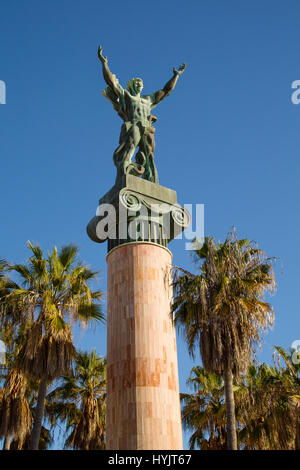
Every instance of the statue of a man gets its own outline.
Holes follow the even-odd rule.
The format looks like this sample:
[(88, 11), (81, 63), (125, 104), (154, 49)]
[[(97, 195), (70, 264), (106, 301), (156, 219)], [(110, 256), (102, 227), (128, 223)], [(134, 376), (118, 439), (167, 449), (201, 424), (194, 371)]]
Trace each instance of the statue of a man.
[[(113, 159), (117, 169), (116, 183), (124, 174), (130, 173), (158, 184), (158, 179), (156, 167), (154, 161), (154, 150), (155, 146), (154, 135), (155, 128), (151, 124), (156, 121), (156, 117), (151, 114), (151, 110), (159, 103), (171, 93), (175, 86), (179, 77), (185, 69), (186, 65), (182, 64), (177, 71), (174, 66), (172, 77), (161, 90), (149, 95), (140, 95), (143, 88), (143, 82), (141, 78), (134, 78), (128, 81), (126, 89), (123, 89), (115, 75), (111, 73), (108, 66), (107, 57), (103, 57), (101, 45), (99, 46), (98, 53), (99, 60), (102, 62), (103, 73), (104, 79), (108, 86), (103, 92), (104, 96), (111, 101), (119, 115), (124, 121), (121, 130), (118, 148), (114, 152)], [(131, 162), (137, 148), (136, 162)]]

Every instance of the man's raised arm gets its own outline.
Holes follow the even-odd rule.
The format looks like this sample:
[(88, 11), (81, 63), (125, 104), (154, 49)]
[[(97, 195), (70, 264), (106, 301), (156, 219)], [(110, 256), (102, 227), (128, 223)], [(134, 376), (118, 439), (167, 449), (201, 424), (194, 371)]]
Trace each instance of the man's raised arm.
[(112, 74), (110, 70), (109, 70), (107, 57), (103, 56), (102, 52), (102, 48), (103, 47), (99, 46), (98, 51), (98, 57), (102, 64), (103, 75), (104, 79), (107, 84), (114, 92), (118, 97), (123, 90), (117, 79), (115, 75)]
[(173, 77), (165, 84), (164, 88), (160, 90), (155, 93), (154, 94), (153, 106), (157, 105), (159, 103), (170, 94), (173, 90), (177, 82), (179, 77), (184, 71), (186, 67), (186, 63), (183, 63), (179, 68), (177, 71), (175, 67), (173, 69)]

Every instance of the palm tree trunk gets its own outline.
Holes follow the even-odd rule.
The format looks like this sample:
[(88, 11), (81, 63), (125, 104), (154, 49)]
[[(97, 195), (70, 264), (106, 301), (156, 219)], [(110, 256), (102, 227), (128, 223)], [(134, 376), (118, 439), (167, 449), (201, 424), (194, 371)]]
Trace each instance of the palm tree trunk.
[(10, 450), (11, 438), (12, 437), (9, 433), (9, 435), (6, 435), (5, 438), (3, 448), (3, 450)]
[(40, 382), (38, 396), (37, 404), (35, 412), (35, 417), (32, 431), (30, 447), (31, 450), (38, 450), (39, 443), (43, 416), (44, 414), (45, 400), (47, 388), (47, 382), (44, 377)]
[(235, 409), (235, 405), (233, 389), (233, 381), (232, 372), (230, 368), (226, 368), (228, 369), (224, 373), (225, 396), (227, 417), (227, 445), (229, 450), (237, 450), (237, 439), (236, 426)]

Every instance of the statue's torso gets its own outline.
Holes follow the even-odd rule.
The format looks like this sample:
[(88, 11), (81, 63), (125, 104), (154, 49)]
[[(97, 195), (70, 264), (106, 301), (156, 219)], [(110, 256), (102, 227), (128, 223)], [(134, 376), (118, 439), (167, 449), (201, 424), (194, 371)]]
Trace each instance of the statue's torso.
[(129, 121), (135, 121), (140, 122), (145, 125), (149, 125), (150, 121), (149, 122), (151, 111), (151, 100), (149, 96), (132, 96), (126, 89), (124, 96), (125, 100), (126, 114)]

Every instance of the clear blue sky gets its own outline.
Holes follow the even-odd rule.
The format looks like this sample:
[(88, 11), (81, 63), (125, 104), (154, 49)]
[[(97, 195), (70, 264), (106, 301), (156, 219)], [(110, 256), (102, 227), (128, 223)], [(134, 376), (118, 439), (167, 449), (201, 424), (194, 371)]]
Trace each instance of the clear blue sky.
[[(89, 241), (85, 231), (86, 224), (95, 213), (98, 199), (113, 185), (115, 174), (111, 156), (117, 145), (121, 121), (101, 92), (105, 86), (97, 57), (97, 45), (101, 44), (110, 66), (123, 85), (132, 77), (139, 76), (144, 79), (144, 93), (150, 93), (162, 87), (171, 76), (173, 67), (187, 61), (187, 68), (172, 95), (156, 108), (156, 160), (161, 184), (176, 189), (180, 203), (205, 203), (205, 233), (222, 240), (234, 224), (240, 236), (255, 240), (269, 255), (281, 258), (276, 268), (278, 291), (272, 299), (276, 315), (275, 329), (264, 339), (260, 360), (271, 361), (273, 344), (289, 347), (294, 340), (300, 339), (298, 294), (299, 290), (299, 141), (300, 107), (291, 103), (291, 83), (300, 78), (299, 46), (300, 40), (300, 5), (298, 1), (259, 0), (245, 1), (174, 0), (129, 2), (117, 0), (113, 2), (54, 0), (50, 2), (13, 0), (1, 3), (0, 20), (0, 77), (7, 85), (7, 105), (0, 105), (1, 205), (1, 256), (11, 261), (24, 262), (28, 256), (26, 240), (39, 242), (44, 249), (72, 242), (79, 245), (82, 259), (101, 272), (100, 284), (106, 290), (106, 247)], [(95, 348), (103, 356), (106, 351), (106, 327), (100, 326), (96, 330), (76, 333), (77, 345), (82, 348)], [(179, 335), (178, 348), (181, 392), (185, 390), (185, 382), (193, 365)], [(193, 270), (189, 254), (184, 249), (184, 241), (173, 241), (170, 247), (174, 255), (174, 264)]]

